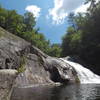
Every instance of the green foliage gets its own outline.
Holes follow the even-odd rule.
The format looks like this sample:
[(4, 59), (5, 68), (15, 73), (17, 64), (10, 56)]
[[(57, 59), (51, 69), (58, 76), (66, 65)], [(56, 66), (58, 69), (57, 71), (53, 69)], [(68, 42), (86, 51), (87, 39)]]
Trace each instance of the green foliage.
[[(67, 55), (74, 55), (74, 54), (76, 55), (77, 53), (79, 53), (80, 48), (78, 47), (81, 46), (81, 31), (78, 31), (77, 33), (73, 31), (69, 31), (72, 32), (72, 33), (69, 34), (69, 32), (68, 32), (68, 34), (65, 34), (65, 36), (63, 37), (63, 42), (62, 42), (62, 56), (67, 56)], [(74, 33), (73, 32), (74, 32)]]
[(78, 76), (76, 76), (75, 79), (76, 83), (80, 83), (80, 80)]
[(60, 45), (58, 44), (53, 44), (49, 50), (49, 55), (56, 57), (60, 57), (61, 56), (61, 52), (62, 50)]
[(45, 36), (41, 33), (39, 33), (39, 28), (35, 29), (37, 28), (35, 28), (36, 22), (34, 15), (32, 13), (28, 12), (25, 13), (24, 16), (20, 15), (14, 10), (7, 10), (3, 8), (0, 5), (0, 26), (4, 28), (10, 32), (11, 32), (16, 35), (19, 36), (24, 39), (28, 41), (29, 42), (31, 42), (31, 44), (37, 47), (43, 51), (44, 52), (51, 55), (52, 56), (58, 56), (56, 57), (60, 56), (60, 54), (61, 48), (59, 46), (55, 45), (51, 46), (50, 41), (48, 40), (46, 40)]
[(25, 71), (26, 70), (25, 66), (26, 62), (26, 58), (23, 56), (21, 57), (21, 61), (20, 65), (17, 70), (19, 74), (20, 73), (21, 73)]
[[(72, 21), (72, 23), (76, 26), (70, 26), (67, 31), (67, 32), (63, 38), (62, 41), (63, 39), (62, 46), (62, 56), (75, 55), (77, 55), (82, 59), (88, 64), (93, 67), (92, 68), (92, 69), (96, 69), (99, 73), (98, 68), (100, 71), (100, 60), (99, 62), (100, 58), (100, 2), (99, 2), (95, 4), (95, 8), (93, 5), (91, 10), (90, 8), (86, 14), (79, 14), (75, 16), (74, 17)], [(90, 7), (91, 9), (91, 4)]]
[(26, 12), (24, 15), (24, 24), (26, 25), (25, 30), (26, 31), (32, 31), (34, 26), (36, 25), (35, 18), (33, 14), (29, 12)]

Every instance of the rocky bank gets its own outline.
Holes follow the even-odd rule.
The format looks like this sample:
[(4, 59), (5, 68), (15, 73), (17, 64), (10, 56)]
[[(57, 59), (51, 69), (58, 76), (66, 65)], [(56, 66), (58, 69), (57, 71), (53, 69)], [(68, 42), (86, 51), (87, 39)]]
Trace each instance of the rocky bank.
[[(6, 100), (9, 95), (11, 92), (12, 87), (15, 86), (19, 87), (22, 86), (22, 87), (27, 86), (34, 85), (47, 84), (53, 84), (57, 83), (66, 84), (72, 83), (79, 82), (76, 71), (75, 71), (73, 67), (66, 63), (62, 60), (59, 58), (57, 58), (51, 57), (47, 55), (40, 50), (24, 40), (6, 31), (2, 28), (0, 28), (0, 100)], [(2, 99), (3, 98), (5, 99)]]

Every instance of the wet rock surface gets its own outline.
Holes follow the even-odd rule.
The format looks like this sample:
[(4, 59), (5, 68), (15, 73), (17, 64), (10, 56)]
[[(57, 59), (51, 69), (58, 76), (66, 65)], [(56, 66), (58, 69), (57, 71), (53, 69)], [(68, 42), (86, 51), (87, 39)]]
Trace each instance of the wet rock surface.
[(48, 57), (46, 60), (46, 64), (48, 68), (49, 73), (50, 71), (50, 76), (51, 80), (55, 82), (59, 82), (63, 84), (74, 83), (75, 83), (77, 75), (76, 71), (74, 70), (72, 66), (66, 63), (61, 59), (60, 58), (56, 58)]

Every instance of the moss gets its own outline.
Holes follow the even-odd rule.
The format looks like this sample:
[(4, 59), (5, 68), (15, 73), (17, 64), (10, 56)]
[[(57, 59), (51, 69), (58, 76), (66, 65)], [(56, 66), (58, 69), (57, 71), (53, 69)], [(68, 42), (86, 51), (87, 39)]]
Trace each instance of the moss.
[(3, 35), (4, 36), (3, 32), (4, 31), (0, 30), (0, 39)]
[(77, 75), (75, 78), (76, 83), (80, 83), (80, 81)]
[(20, 73), (21, 73), (25, 71), (27, 69), (25, 68), (26, 62), (26, 57), (24, 56), (21, 57), (21, 61), (20, 65), (17, 70), (19, 74)]
[(2, 33), (0, 31), (0, 39), (2, 37)]
[(40, 65), (44, 65), (44, 64), (43, 60), (41, 56), (38, 56), (39, 65), (42, 66)]

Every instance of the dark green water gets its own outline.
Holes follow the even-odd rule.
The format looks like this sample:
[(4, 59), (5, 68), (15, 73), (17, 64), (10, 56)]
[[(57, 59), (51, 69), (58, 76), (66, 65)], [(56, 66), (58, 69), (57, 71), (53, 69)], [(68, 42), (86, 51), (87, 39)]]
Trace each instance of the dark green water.
[(94, 85), (76, 85), (60, 86), (55, 86), (57, 87), (49, 86), (41, 86), (37, 87), (21, 88), (15, 88), (12, 95), (11, 100), (100, 100), (100, 85), (96, 85), (92, 84)]

